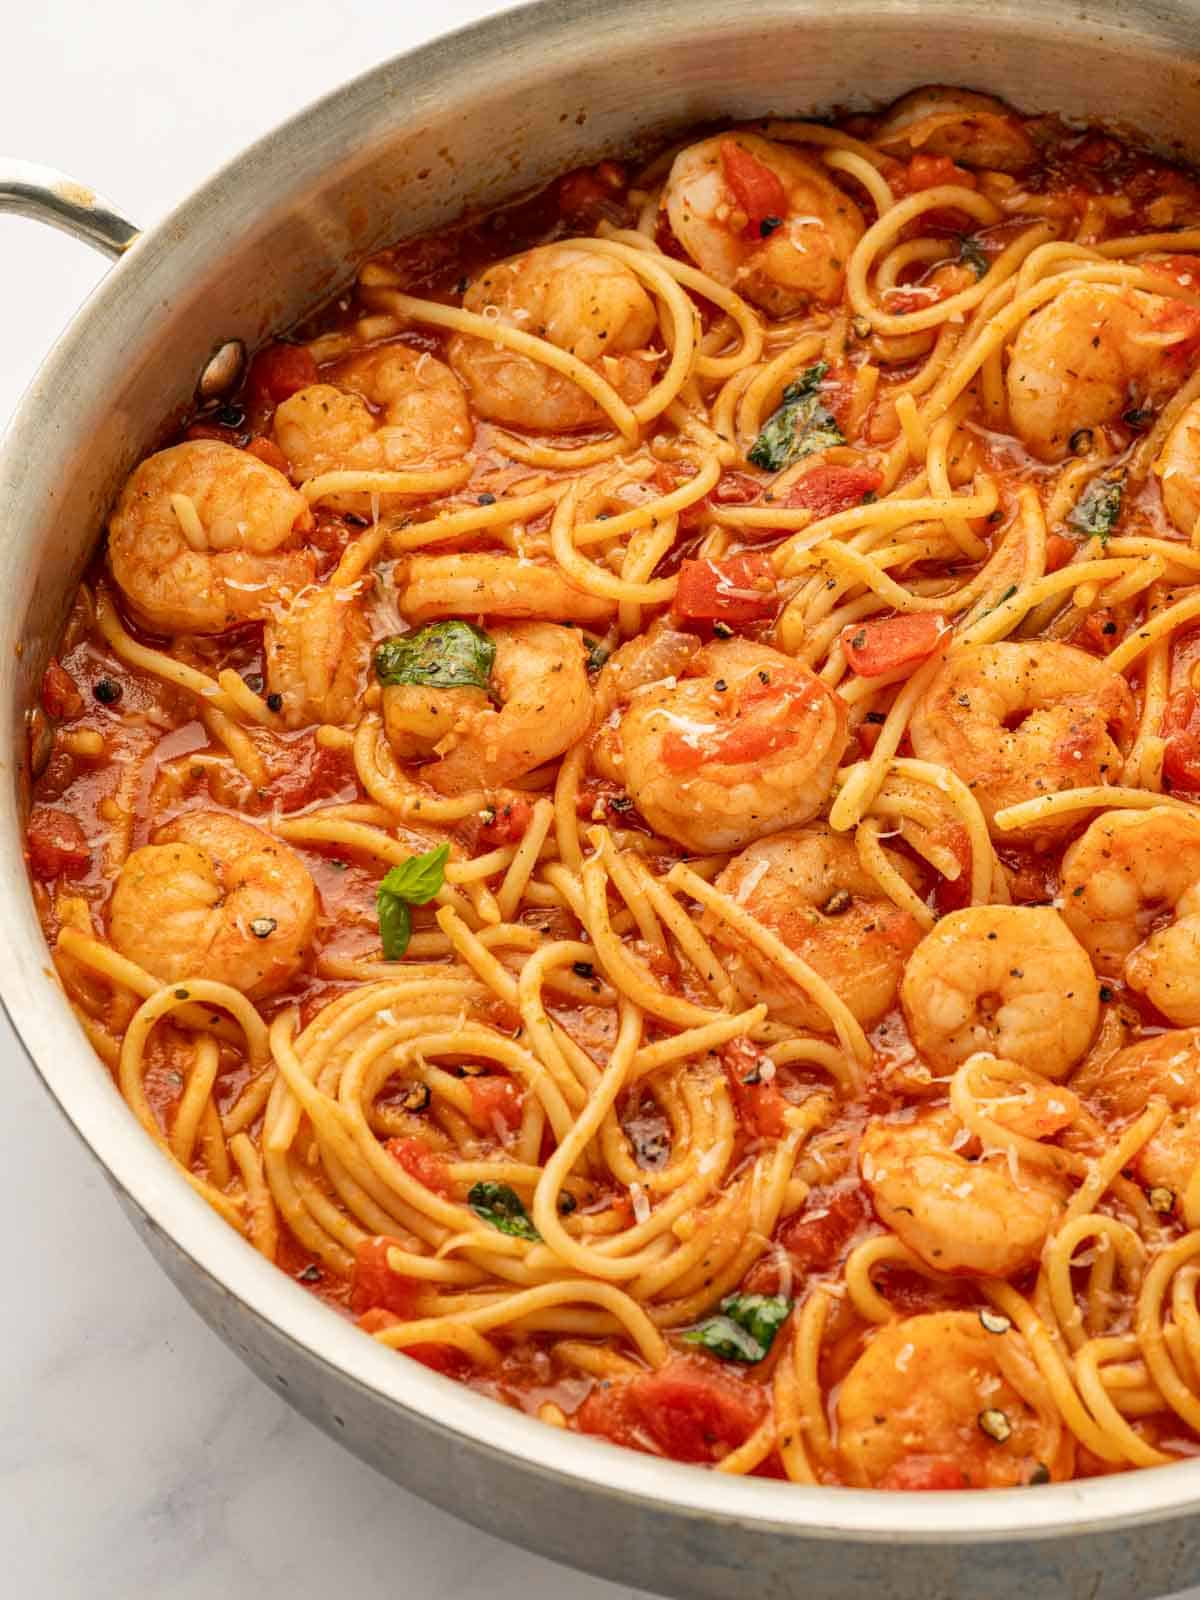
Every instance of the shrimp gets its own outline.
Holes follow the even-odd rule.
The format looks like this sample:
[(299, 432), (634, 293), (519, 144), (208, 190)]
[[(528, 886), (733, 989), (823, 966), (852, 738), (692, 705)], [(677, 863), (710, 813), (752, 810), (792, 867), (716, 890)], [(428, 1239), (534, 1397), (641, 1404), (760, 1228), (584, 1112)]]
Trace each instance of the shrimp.
[(1036, 1367), (1023, 1336), (1010, 1326), (992, 1333), (977, 1311), (930, 1312), (889, 1322), (874, 1332), (842, 1383), (836, 1403), (838, 1450), (846, 1481), (856, 1486), (886, 1489), (1004, 1488), (1039, 1481), (1048, 1470), (1052, 1478), (1068, 1476), (1061, 1427), (1054, 1417), (1040, 1414), (1026, 1396), (1041, 1390)]
[(345, 724), (355, 720), (360, 686), (369, 655), (370, 629), (358, 586), (339, 587), (315, 585), (302, 591), (290, 605), (273, 614), (264, 628), (263, 651), (268, 692), (279, 697), (284, 725), (293, 730), (314, 723)]
[(274, 438), (290, 462), (293, 477), (302, 480), (332, 471), (390, 471), (448, 465), (462, 458), (472, 443), (473, 431), (463, 387), (448, 366), (428, 353), (393, 342), (347, 358), (334, 366), (328, 380), (303, 388), (282, 402), (274, 416)]
[(1142, 290), (1087, 282), (1072, 283), (1023, 324), (1012, 345), (1005, 382), (1013, 430), (1032, 453), (1044, 461), (1060, 461), (1068, 452), (1075, 431), (1108, 423), (1132, 409), (1140, 411), (1160, 405), (1185, 379), (1200, 341), (1200, 310), (1174, 299)]
[[(1128, 683), (1102, 660), (1072, 646), (1056, 642), (1006, 642), (967, 645), (951, 651), (915, 709), (909, 729), (917, 758), (950, 767), (972, 790), (991, 826), (998, 810), (1027, 799), (1119, 779), (1123, 754), (1113, 737), (1131, 731), (1135, 707)], [(1072, 826), (1072, 817), (1038, 822), (1027, 830), (992, 831), (1010, 842), (1027, 834), (1044, 840)]]
[(151, 843), (132, 852), (121, 869), (109, 907), (109, 932), (116, 949), (168, 984), (199, 977), (228, 984), (255, 1001), (282, 991), (301, 967), (315, 936), (318, 900), (312, 877), (295, 851), (260, 828), (221, 812), (187, 812), (156, 831)]
[(415, 555), (395, 566), (399, 609), (406, 619), (419, 623), (442, 617), (494, 616), (518, 620), (574, 621), (580, 623), (604, 623), (615, 613), (616, 602), (589, 594), (573, 585), (558, 567), (508, 554), (475, 552), (446, 555)]
[(687, 663), (682, 677), (669, 677), (633, 692), (624, 711), (613, 711), (593, 745), (593, 762), (600, 775), (625, 786), (646, 820), (661, 834), (699, 851), (737, 849), (765, 835), (808, 822), (824, 804), (848, 741), (845, 702), (811, 672), (768, 646), (737, 638), (704, 646)]
[(174, 446), (146, 458), (128, 478), (109, 523), (109, 560), (114, 579), (140, 622), (160, 634), (215, 634), (242, 623), (264, 619), (274, 606), (312, 581), (315, 570), (314, 554), (301, 547), (301, 536), (314, 525), (309, 505), (280, 472), (252, 455), (221, 442), (199, 439)]
[(1063, 918), (1102, 976), (1122, 979), (1174, 1024), (1200, 1025), (1200, 816), (1165, 806), (1141, 811), (1114, 811), (1098, 817), (1064, 855), (1061, 890)]
[(1190, 540), (1200, 518), (1200, 399), (1188, 405), (1170, 431), (1152, 469), (1159, 478), (1164, 509), (1177, 530)]
[[(573, 355), (604, 378), (629, 404), (637, 404), (651, 389), (657, 356), (649, 347), (659, 328), (654, 303), (632, 271), (621, 262), (561, 243), (538, 247), (487, 267), (468, 289), (463, 300), (464, 309), (541, 338)], [(480, 417), (504, 424), (555, 433), (600, 426), (607, 415), (573, 379), (534, 359), (474, 335), (456, 334), (449, 343), (448, 357)]]
[(917, 947), (908, 962), (901, 986), (901, 1003), (912, 1041), (919, 1054), (938, 1068), (954, 1067), (978, 1051), (990, 1051), (1051, 1078), (1062, 1078), (1089, 1047), (1099, 1019), (1098, 985), (1088, 956), (1059, 914), (1049, 907), (976, 906), (946, 915)]
[(1182, 1197), (1200, 1161), (1200, 1028), (1164, 1032), (1124, 1048), (1100, 1063), (1087, 1062), (1072, 1079), (1072, 1089), (1094, 1106), (1108, 1124), (1115, 1118), (1135, 1119), (1154, 1095), (1165, 1099), (1172, 1110), (1153, 1137), (1134, 1156), (1130, 1164), (1140, 1181), (1148, 1187), (1162, 1187)]
[(776, 317), (791, 316), (813, 303), (828, 306), (841, 296), (846, 262), (865, 231), (863, 217), (855, 202), (832, 181), (825, 169), (788, 147), (745, 132), (715, 136), (685, 149), (675, 158), (663, 192), (663, 203), (672, 233), (699, 269)]
[(993, 96), (937, 85), (914, 90), (892, 104), (872, 140), (887, 153), (905, 158), (920, 154), (944, 156), (965, 166), (1014, 173), (1036, 160), (1036, 148), (1014, 112)]
[[(1027, 1163), (1014, 1173), (1005, 1150), (984, 1155), (953, 1112), (945, 1107), (872, 1118), (859, 1142), (859, 1167), (880, 1220), (930, 1268), (941, 1273), (1006, 1278), (1037, 1261), (1048, 1234), (1061, 1214), (1068, 1194), (1065, 1180)], [(1044, 1098), (1057, 1097), (1059, 1118), (1050, 1121), (1049, 1131), (1057, 1132), (1074, 1120), (1079, 1104), (1070, 1090), (1046, 1084)]]
[(420, 776), (442, 793), (452, 795), (478, 789), (493, 790), (558, 757), (587, 733), (592, 718), (593, 698), (587, 674), (585, 647), (578, 631), (544, 622), (508, 624), (488, 631), (495, 650), (488, 691), (471, 687), (433, 688), (411, 684), (390, 684), (383, 688), (382, 707), (386, 736), (400, 760), (427, 760)]
[[(913, 917), (886, 897), (860, 863), (852, 840), (819, 823), (804, 830), (777, 833), (755, 842), (730, 861), (716, 879), (716, 886), (731, 896), (825, 978), (863, 1026), (872, 1026), (892, 1007), (907, 957), (920, 941), (922, 930)], [(827, 1014), (772, 968), (762, 955), (738, 942), (727, 968), (747, 1006), (765, 1001), (776, 1019), (800, 1028), (827, 1031)], [(892, 863), (908, 878), (916, 878), (916, 870), (896, 857)], [(717, 938), (728, 938), (719, 925), (713, 926)]]

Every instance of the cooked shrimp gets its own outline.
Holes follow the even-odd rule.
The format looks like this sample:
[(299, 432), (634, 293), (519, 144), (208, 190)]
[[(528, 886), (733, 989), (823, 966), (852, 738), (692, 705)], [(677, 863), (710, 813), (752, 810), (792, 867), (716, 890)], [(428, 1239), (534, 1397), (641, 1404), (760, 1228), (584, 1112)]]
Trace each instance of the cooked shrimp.
[[(874, 879), (862, 867), (852, 840), (820, 823), (806, 829), (775, 834), (751, 844), (725, 867), (715, 882), (826, 979), (862, 1025), (871, 1026), (892, 1007), (907, 957), (920, 941), (922, 930), (914, 918), (883, 895)], [(751, 948), (735, 948), (727, 969), (748, 1006), (764, 1001), (779, 1021), (822, 1032), (828, 1029), (827, 1015)], [(896, 857), (893, 863), (907, 877), (917, 877), (911, 865)], [(728, 936), (717, 926), (713, 929), (718, 938)]]
[(109, 560), (115, 580), (137, 617), (155, 632), (209, 634), (266, 617), (275, 605), (312, 581), (316, 564), (311, 552), (301, 547), (301, 536), (314, 522), (306, 501), (277, 470), (248, 453), (214, 440), (184, 442), (146, 458), (128, 478), (109, 524)]
[(1062, 879), (1062, 914), (1101, 975), (1122, 979), (1174, 1024), (1200, 1025), (1200, 816), (1164, 806), (1142, 811), (1109, 812), (1097, 818), (1064, 855)]
[(273, 614), (264, 628), (263, 651), (268, 692), (280, 696), (284, 725), (292, 729), (315, 723), (345, 724), (354, 720), (370, 645), (370, 629), (358, 586), (315, 585), (301, 592), (292, 603)]
[(399, 609), (414, 624), (442, 617), (492, 616), (520, 620), (574, 621), (580, 623), (604, 623), (615, 613), (616, 602), (589, 594), (573, 585), (557, 566), (505, 554), (479, 552), (447, 555), (415, 555), (395, 566)]
[(832, 304), (841, 294), (846, 262), (864, 232), (864, 221), (856, 204), (820, 166), (788, 147), (745, 132), (714, 137), (685, 148), (675, 159), (663, 192), (663, 202), (672, 233), (695, 264), (711, 277), (777, 317), (790, 316), (811, 304)]
[(472, 428), (464, 390), (455, 375), (441, 360), (403, 344), (392, 343), (355, 355), (335, 365), (327, 380), (302, 389), (281, 403), (274, 416), (274, 437), (290, 462), (293, 478), (304, 480), (327, 472), (346, 470), (399, 470), (446, 465), (463, 457), (472, 442)]
[(769, 647), (739, 638), (706, 645), (690, 659), (681, 678), (669, 677), (635, 692), (623, 712), (613, 712), (595, 741), (592, 758), (600, 774), (625, 786), (644, 817), (659, 832), (697, 851), (736, 849), (764, 835), (810, 821), (825, 802), (847, 740), (845, 703), (811, 672)]
[(387, 685), (383, 691), (382, 705), (386, 734), (400, 760), (439, 758), (423, 768), (422, 777), (445, 795), (478, 789), (495, 789), (558, 757), (586, 733), (592, 717), (593, 697), (587, 674), (585, 649), (579, 631), (542, 622), (524, 622), (488, 630), (495, 652), (488, 691), (471, 687), (436, 688), (414, 685)]
[(1072, 1087), (1109, 1121), (1114, 1117), (1132, 1120), (1145, 1110), (1149, 1100), (1156, 1096), (1166, 1100), (1172, 1111), (1152, 1138), (1138, 1152), (1131, 1164), (1137, 1176), (1148, 1187), (1161, 1186), (1182, 1197), (1200, 1161), (1200, 1029), (1172, 1030), (1135, 1043), (1098, 1064), (1088, 1063), (1072, 1080)]
[(1174, 526), (1190, 539), (1200, 519), (1200, 399), (1188, 405), (1171, 429), (1153, 466), (1153, 470), (1160, 480), (1163, 505)]
[(1155, 408), (1182, 383), (1195, 353), (1200, 332), (1200, 312), (1182, 302), (1138, 289), (1076, 281), (1024, 322), (1013, 344), (1005, 382), (1013, 430), (1030, 451), (1045, 461), (1057, 461), (1068, 453), (1071, 436), (1080, 429), (1109, 423), (1131, 409)]
[[(650, 391), (657, 356), (650, 348), (658, 329), (654, 304), (634, 273), (620, 261), (560, 243), (539, 247), (487, 267), (464, 294), (463, 309), (544, 339), (593, 368), (631, 405)], [(553, 433), (601, 425), (606, 415), (574, 380), (531, 358), (472, 335), (456, 334), (449, 343), (448, 357), (480, 417), (505, 424)]]
[(846, 1480), (857, 1486), (887, 1489), (1001, 1488), (1030, 1483), (1049, 1470), (1052, 1477), (1062, 1476), (1061, 1431), (1052, 1418), (1041, 1416), (1025, 1397), (1039, 1388), (1037, 1371), (1024, 1338), (1013, 1328), (991, 1333), (975, 1311), (943, 1311), (902, 1318), (878, 1328), (843, 1381), (837, 1399), (838, 1449)]
[(312, 877), (294, 850), (258, 827), (220, 812), (188, 812), (157, 831), (151, 844), (133, 851), (122, 868), (110, 903), (110, 936), (118, 950), (167, 984), (198, 977), (227, 983), (252, 999), (259, 1000), (281, 990), (301, 967), (315, 935), (318, 901)]
[(979, 906), (955, 911), (945, 916), (917, 947), (907, 965), (901, 987), (901, 1003), (916, 1051), (936, 1067), (953, 1067), (978, 1051), (988, 1051), (1053, 1078), (1063, 1077), (1090, 1045), (1099, 1017), (1098, 984), (1086, 953), (1057, 912), (1047, 907)]
[[(1048, 1234), (1067, 1200), (1064, 1180), (1027, 1163), (1014, 1175), (1006, 1151), (980, 1156), (979, 1145), (947, 1107), (873, 1118), (864, 1129), (859, 1148), (860, 1170), (880, 1220), (929, 1267), (939, 1272), (1006, 1278), (1037, 1261)], [(1055, 1086), (1062, 1108), (1054, 1133), (1074, 1119), (1077, 1102), (1071, 1091)]]
[[(1126, 681), (1101, 659), (1063, 643), (1033, 641), (969, 645), (950, 652), (914, 711), (909, 731), (917, 758), (948, 766), (971, 788), (990, 824), (997, 810), (1031, 798), (1119, 779), (1123, 753), (1113, 737), (1129, 732), (1134, 716), (1133, 697)], [(1040, 822), (1028, 832), (1044, 839), (1073, 825), (1069, 816), (1059, 821)], [(1011, 841), (1021, 835), (1010, 830), (996, 835)]]
[(956, 88), (937, 85), (914, 90), (891, 105), (872, 142), (891, 154), (907, 157), (917, 154), (941, 155), (968, 167), (1016, 173), (1036, 159), (1036, 148), (1015, 114), (995, 97)]

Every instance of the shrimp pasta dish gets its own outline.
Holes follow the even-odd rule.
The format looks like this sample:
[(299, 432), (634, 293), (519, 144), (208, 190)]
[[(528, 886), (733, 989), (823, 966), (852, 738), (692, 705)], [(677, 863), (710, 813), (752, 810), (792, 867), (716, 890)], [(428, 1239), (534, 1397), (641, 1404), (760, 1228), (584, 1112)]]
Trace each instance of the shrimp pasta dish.
[(376, 253), (335, 300), (255, 353), (224, 391), (173, 420), (121, 489), (30, 716), (30, 879), (62, 987), (146, 1136), (251, 1247), (381, 1344), (551, 1425), (722, 1473), (899, 1490), (1032, 1486), (1177, 1461), (1200, 1446), (1200, 177), (1107, 133), (934, 86), (871, 115), (716, 126), (641, 161), (604, 160), (487, 214)]

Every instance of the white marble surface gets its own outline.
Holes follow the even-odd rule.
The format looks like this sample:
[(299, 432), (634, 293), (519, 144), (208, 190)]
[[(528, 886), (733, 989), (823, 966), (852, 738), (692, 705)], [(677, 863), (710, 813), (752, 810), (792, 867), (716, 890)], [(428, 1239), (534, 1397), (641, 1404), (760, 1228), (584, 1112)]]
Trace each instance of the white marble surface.
[[(0, 1020), (0, 1213), (6, 1217), (0, 1328), (0, 1593), (15, 1600), (110, 1600), (169, 1595), (172, 1600), (325, 1600), (330, 1594), (375, 1600), (652, 1600), (566, 1571), (477, 1533), (392, 1486), (320, 1435), (250, 1376), (182, 1302), (137, 1241), (88, 1158), (47, 1101)], [(221, 162), (289, 112), (337, 83), (434, 32), (503, 8), (484, 0), (379, 0), (183, 5), (177, 0), (39, 0), (4, 8), (0, 151), (51, 164), (96, 187), (139, 223), (151, 223)], [(101, 258), (73, 241), (17, 219), (0, 216), (0, 423), (6, 418), (48, 346), (105, 270)]]
[[(180, 1299), (141, 1247), (85, 1153), (38, 1087), (6, 1026), (0, 1023), (0, 1211), (8, 1217), (0, 1332), (0, 1593), (12, 1600), (112, 1600), (169, 1595), (174, 1600), (325, 1600), (330, 1594), (381, 1600), (630, 1600), (631, 1591), (579, 1576), (488, 1538), (397, 1489), (319, 1434), (250, 1376)], [(442, 30), (501, 8), (484, 0), (288, 3), (179, 5), (178, 0), (40, 0), (3, 8), (0, 151), (54, 165), (100, 190), (137, 222), (150, 223), (219, 164), (286, 114), (379, 60)], [(82, 245), (16, 218), (0, 217), (0, 421), (6, 418), (48, 346), (104, 271), (102, 259)]]

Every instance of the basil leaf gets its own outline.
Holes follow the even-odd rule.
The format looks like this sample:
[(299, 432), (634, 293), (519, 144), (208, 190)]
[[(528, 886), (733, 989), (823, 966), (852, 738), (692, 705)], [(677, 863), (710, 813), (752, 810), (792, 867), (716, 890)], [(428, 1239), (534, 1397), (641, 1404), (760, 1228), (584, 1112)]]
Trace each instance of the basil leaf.
[(450, 844), (444, 843), (425, 853), (391, 867), (378, 886), (376, 898), (377, 911), (384, 956), (388, 960), (400, 959), (406, 952), (411, 936), (411, 906), (428, 904), (443, 886)]
[(495, 656), (495, 644), (483, 630), (465, 621), (451, 620), (432, 624), (413, 632), (384, 640), (377, 648), (374, 661), (376, 675), (380, 682), (389, 685), (415, 685), (434, 688), (474, 687), (487, 691)]
[(1120, 516), (1124, 487), (1124, 476), (1119, 475), (1111, 477), (1099, 476), (1091, 480), (1066, 518), (1068, 525), (1090, 537), (1099, 537), (1103, 546), (1111, 535)]
[(960, 238), (959, 247), (959, 263), (972, 267), (977, 279), (982, 279), (987, 273), (991, 264), (978, 239), (971, 235), (965, 235)]
[(791, 1311), (793, 1302), (784, 1296), (732, 1295), (721, 1302), (720, 1312), (681, 1336), (685, 1342), (701, 1346), (722, 1359), (754, 1364), (767, 1356), (778, 1331)]
[(541, 1237), (533, 1225), (520, 1198), (509, 1185), (482, 1180), (473, 1185), (467, 1196), (468, 1204), (475, 1214), (502, 1233), (539, 1242)]
[(817, 363), (803, 371), (799, 379), (784, 388), (780, 406), (767, 420), (748, 453), (748, 460), (770, 471), (778, 471), (816, 451), (846, 442), (834, 416), (820, 401), (819, 388), (828, 368), (826, 363)]

